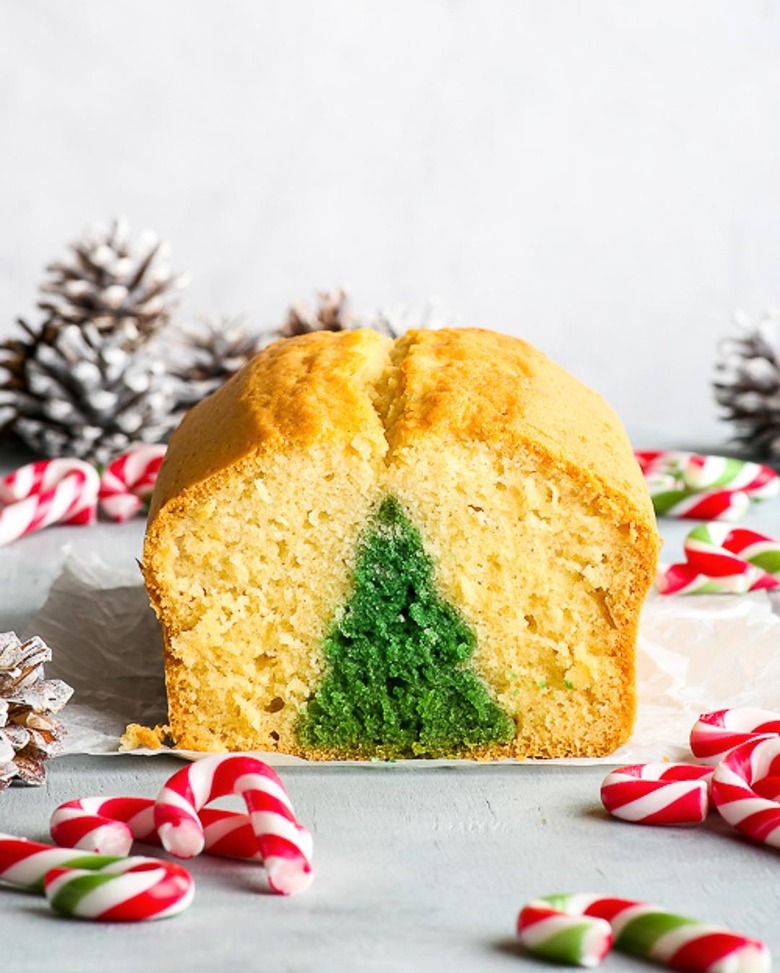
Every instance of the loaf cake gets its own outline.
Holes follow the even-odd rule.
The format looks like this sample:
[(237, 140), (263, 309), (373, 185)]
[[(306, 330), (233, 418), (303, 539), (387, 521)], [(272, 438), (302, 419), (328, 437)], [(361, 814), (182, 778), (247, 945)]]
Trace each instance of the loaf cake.
[(317, 332), (273, 343), (216, 392), (189, 412), (173, 436), (152, 499), (142, 563), (148, 593), (162, 625), (171, 734), (177, 746), (190, 749), (278, 751), (318, 759), (429, 757), (503, 758), (608, 755), (630, 735), (636, 706), (634, 652), (641, 606), (654, 577), (659, 540), (645, 483), (621, 423), (601, 398), (522, 340), (479, 329), (413, 330), (395, 341), (374, 331)]

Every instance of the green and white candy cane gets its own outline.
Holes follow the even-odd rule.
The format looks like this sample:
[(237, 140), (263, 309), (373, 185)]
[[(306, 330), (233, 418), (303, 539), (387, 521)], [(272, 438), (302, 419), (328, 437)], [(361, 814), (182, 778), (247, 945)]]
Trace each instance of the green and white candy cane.
[(31, 892), (44, 892), (52, 908), (61, 914), (77, 918), (110, 921), (140, 921), (176, 915), (188, 907), (194, 897), (194, 883), (189, 873), (178, 864), (153, 858), (135, 857), (127, 858), (57, 847), (7, 834), (0, 834), (0, 882)]
[(92, 852), (59, 847), (4, 833), (0, 835), (0, 882), (21, 889), (34, 892), (43, 892), (45, 875), (55, 868), (99, 869), (124, 859), (115, 856), (99, 854)]
[(635, 454), (644, 475), (657, 515), (705, 520), (721, 520), (733, 522), (742, 519), (752, 502), (776, 497), (780, 491), (780, 476), (768, 466), (727, 457), (670, 450), (643, 451), (638, 449)]
[(520, 942), (532, 954), (551, 961), (586, 967), (596, 967), (611, 949), (613, 939), (611, 927), (605, 920), (584, 915), (584, 908), (590, 901), (591, 896), (559, 895), (537, 899), (522, 908), (518, 916), (517, 931)]
[(614, 949), (690, 973), (767, 973), (771, 968), (770, 953), (763, 942), (726, 929), (672, 913), (657, 905), (616, 897), (587, 894), (564, 894), (542, 897), (521, 910), (518, 920), (518, 932), (525, 947), (536, 955), (559, 962), (595, 966), (607, 952), (572, 946), (572, 940), (562, 936), (551, 926), (549, 936), (533, 935), (535, 914), (540, 914), (546, 907), (548, 919), (555, 914), (567, 919), (579, 917), (605, 922), (611, 929)]
[(165, 918), (179, 914), (189, 906), (194, 896), (194, 883), (189, 873), (181, 866), (172, 862), (143, 857), (130, 857), (111, 863), (98, 870), (56, 868), (47, 873), (44, 880), (45, 895), (54, 911), (70, 917), (103, 921), (134, 922)]

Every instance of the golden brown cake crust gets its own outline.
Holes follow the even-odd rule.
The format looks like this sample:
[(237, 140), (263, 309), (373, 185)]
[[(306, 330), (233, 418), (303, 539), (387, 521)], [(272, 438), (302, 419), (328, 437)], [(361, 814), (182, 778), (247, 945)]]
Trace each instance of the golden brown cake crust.
[(400, 420), (388, 430), (392, 446), (399, 446), (431, 432), (460, 441), (491, 442), (510, 447), (534, 445), (552, 460), (599, 478), (613, 490), (621, 491), (655, 533), (655, 520), (649, 496), (622, 423), (602, 397), (574, 378), (535, 347), (520, 339), (481, 329), (448, 329), (437, 331), (410, 331), (395, 344), (394, 357), (399, 363), (399, 394), (394, 409)]
[(379, 419), (364, 394), (357, 391), (378, 377), (388, 360), (393, 341), (373, 330), (315, 332), (298, 338), (278, 340), (263, 351), (214, 394), (190, 410), (174, 434), (154, 492), (149, 518), (151, 523), (163, 505), (189, 488), (236, 464), (258, 450), (284, 450), (295, 446), (304, 447), (318, 441), (352, 437), (367, 427), (379, 428)]
[(655, 534), (655, 520), (649, 495), (622, 424), (607, 403), (533, 346), (520, 339), (481, 329), (411, 330), (395, 343), (374, 331), (365, 329), (343, 332), (318, 332), (275, 342), (218, 391), (190, 411), (173, 437), (153, 496), (150, 523), (169, 499), (261, 448), (276, 449), (351, 436), (376, 421), (363, 395), (356, 395), (350, 375), (374, 373), (392, 355), (399, 371), (386, 435), (394, 449), (432, 431), (456, 440), (535, 444), (540, 451), (571, 469), (585, 471), (623, 494)]

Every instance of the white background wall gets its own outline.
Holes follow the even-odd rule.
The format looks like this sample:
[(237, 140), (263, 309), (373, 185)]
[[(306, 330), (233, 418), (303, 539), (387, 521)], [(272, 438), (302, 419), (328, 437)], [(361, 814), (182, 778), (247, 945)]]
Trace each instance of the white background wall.
[(343, 282), (349, 285), (359, 309), (439, 298), (458, 320), (526, 336), (607, 396), (630, 426), (706, 423), (716, 415), (709, 388), (717, 340), (732, 330), (731, 313), (739, 306), (754, 314), (780, 297), (780, 2), (765, 0), (230, 0), (0, 0), (0, 337), (11, 333), (16, 314), (31, 314), (43, 266), (91, 221), (124, 212), (136, 230), (152, 226), (173, 243), (172, 263), (194, 275), (183, 306), (186, 315), (246, 312), (257, 326), (275, 324), (292, 300)]

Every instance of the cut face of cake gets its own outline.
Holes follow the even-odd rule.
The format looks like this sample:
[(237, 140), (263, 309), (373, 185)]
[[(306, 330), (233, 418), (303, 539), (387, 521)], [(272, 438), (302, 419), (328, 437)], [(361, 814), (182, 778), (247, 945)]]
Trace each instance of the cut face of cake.
[(649, 496), (624, 430), (602, 399), (521, 340), (475, 329), (410, 332), (395, 342), (372, 331), (320, 332), (274, 343), (186, 417), (171, 441), (153, 499), (143, 556), (145, 581), (162, 626), (171, 731), (178, 746), (200, 750), (275, 750), (316, 759), (607, 755), (629, 736), (635, 709), (634, 653), (640, 609), (654, 576), (659, 540)]

